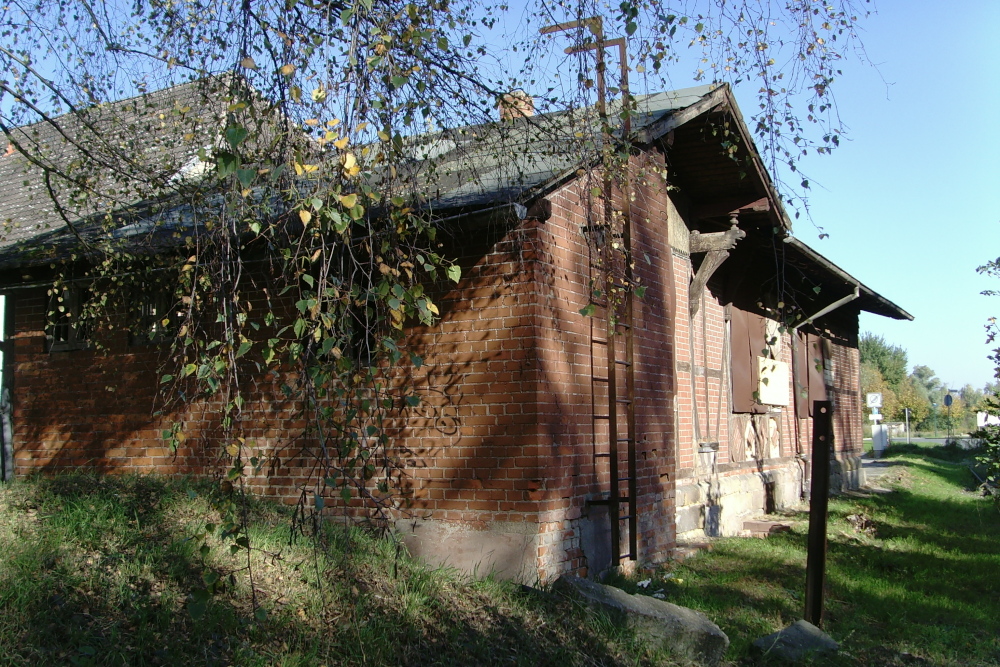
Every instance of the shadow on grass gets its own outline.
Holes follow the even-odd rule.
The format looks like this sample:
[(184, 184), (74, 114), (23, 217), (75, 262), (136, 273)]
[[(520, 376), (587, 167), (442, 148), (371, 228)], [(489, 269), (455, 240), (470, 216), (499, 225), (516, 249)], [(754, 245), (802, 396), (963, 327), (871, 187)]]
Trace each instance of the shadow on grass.
[[(842, 654), (821, 664), (842, 665), (1000, 665), (1000, 616), (996, 602), (1000, 596), (1000, 515), (991, 501), (967, 492), (971, 475), (966, 467), (945, 461), (909, 456), (893, 462), (907, 467), (907, 484), (893, 493), (860, 498), (846, 496), (831, 500), (828, 531), (825, 630), (842, 643)], [(749, 662), (749, 642), (802, 618), (806, 552), (805, 528), (802, 523), (797, 531), (761, 539), (729, 539), (674, 569), (673, 575), (685, 578), (686, 584), (666, 588), (668, 600), (704, 611), (728, 633), (732, 641), (731, 657)], [(656, 580), (649, 588), (664, 585)], [(794, 518), (805, 520), (805, 512)]]
[(103, 477), (80, 474), (21, 482), (0, 491), (0, 605), (17, 613), (0, 615), (0, 663), (14, 665), (304, 665), (333, 664), (416, 665), (607, 665), (646, 664), (642, 649), (628, 632), (546, 593), (527, 594), (507, 582), (463, 580), (448, 572), (433, 572), (409, 559), (391, 543), (358, 531), (329, 525), (321, 552), (304, 539), (291, 546), (288, 518), (262, 504), (253, 505), (255, 543), (261, 545), (253, 573), (258, 599), (270, 613), (264, 622), (255, 620), (246, 574), (238, 571), (209, 604), (205, 617), (193, 622), (185, 606), (190, 592), (202, 585), (203, 559), (191, 534), (211, 516), (204, 498), (214, 492), (205, 484), (148, 477)]

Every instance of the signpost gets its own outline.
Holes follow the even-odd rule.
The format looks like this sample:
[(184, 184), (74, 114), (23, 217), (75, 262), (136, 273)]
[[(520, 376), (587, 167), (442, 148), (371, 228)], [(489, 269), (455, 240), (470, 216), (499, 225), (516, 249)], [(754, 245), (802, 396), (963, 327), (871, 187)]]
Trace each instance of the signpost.
[(866, 406), (872, 410), (869, 419), (874, 423), (872, 427), (873, 453), (874, 458), (880, 458), (888, 446), (888, 429), (880, 423), (883, 417), (880, 412), (883, 401), (883, 396), (881, 392), (870, 392), (866, 394)]
[(952, 437), (952, 426), (951, 411), (951, 407), (953, 403), (953, 399), (950, 388), (944, 398), (944, 404), (948, 410), (948, 441), (950, 441)]

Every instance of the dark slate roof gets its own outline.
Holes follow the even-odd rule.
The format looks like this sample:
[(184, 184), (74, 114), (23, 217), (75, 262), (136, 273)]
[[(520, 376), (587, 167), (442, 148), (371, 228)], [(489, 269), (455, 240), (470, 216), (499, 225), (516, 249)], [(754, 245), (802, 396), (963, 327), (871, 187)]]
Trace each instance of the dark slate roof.
[[(14, 129), (14, 138), (31, 152), (43, 154), (56, 169), (74, 171), (89, 158), (119, 160), (122, 149), (136, 162), (144, 180), (119, 193), (118, 200), (82, 201), (66, 213), (78, 223), (84, 236), (108, 236), (99, 222), (85, 220), (94, 212), (119, 212), (111, 237), (124, 241), (139, 238), (145, 248), (177, 244), (175, 232), (189, 230), (196, 213), (174, 196), (182, 184), (195, 189), (205, 185), (196, 178), (178, 181), (178, 174), (199, 168), (198, 150), (218, 143), (225, 124), (226, 103), (210, 102), (222, 96), (206, 96), (202, 80), (58, 118), (54, 124), (42, 123)], [(575, 176), (582, 165), (599, 164), (601, 132), (596, 111), (591, 107), (416, 135), (403, 143), (411, 159), (400, 174), (409, 191), (421, 194), (430, 213), (445, 216), (455, 212), (473, 212), (502, 204), (525, 203)], [(41, 264), (68, 257), (79, 249), (79, 240), (68, 229), (49, 198), (42, 171), (18, 153), (0, 157), (0, 269)], [(728, 91), (708, 85), (638, 97), (632, 121), (633, 141), (650, 142), (725, 99), (735, 106)], [(858, 289), (861, 309), (897, 319), (913, 319), (910, 314), (867, 287), (797, 239), (788, 236), (788, 260), (827, 283)], [(64, 200), (73, 192), (56, 176), (49, 181)], [(89, 155), (82, 155), (63, 135), (79, 140), (85, 137)], [(613, 126), (622, 108), (613, 102), (608, 110)], [(210, 192), (199, 205), (211, 208), (215, 200)], [(101, 179), (100, 168), (91, 177)], [(303, 182), (304, 189), (317, 184)]]
[[(62, 215), (76, 224), (84, 222), (96, 212), (142, 208), (144, 203), (170, 196), (175, 190), (177, 174), (198, 166), (197, 151), (218, 141), (224, 123), (226, 103), (206, 104), (206, 84), (226, 85), (220, 78), (184, 84), (110, 104), (100, 105), (38, 123), (13, 129), (10, 137), (30, 155), (40, 156), (41, 166), (15, 150), (12, 142), (0, 162), (0, 263), (9, 264), (13, 254), (23, 259), (28, 247), (70, 235)], [(88, 197), (81, 196), (80, 180), (94, 184)], [(50, 187), (64, 208), (61, 216), (49, 193)]]
[[(419, 183), (418, 190), (423, 192), (434, 209), (476, 208), (523, 200), (539, 193), (548, 185), (573, 175), (580, 166), (589, 162), (588, 155), (597, 160), (600, 148), (595, 142), (600, 140), (599, 122), (594, 107), (571, 111), (552, 113), (451, 130), (420, 136), (410, 141), (407, 147), (414, 159), (409, 177)], [(718, 86), (708, 85), (638, 97), (631, 130), (637, 135), (666, 116), (694, 104)], [(610, 104), (608, 112), (614, 126), (621, 109), (620, 104)]]
[[(170, 204), (177, 175), (184, 169), (198, 169), (197, 150), (217, 143), (224, 124), (225, 104), (207, 104), (202, 80), (58, 117), (54, 123), (39, 123), (15, 129), (13, 138), (32, 154), (41, 154), (55, 169), (84, 174), (87, 166), (104, 159), (115, 165), (123, 148), (134, 161), (144, 180), (129, 184), (115, 197), (80, 201), (63, 211), (87, 238), (106, 234), (98, 223), (86, 219), (95, 212), (115, 211), (121, 214), (116, 239), (137, 236), (157, 228), (162, 238), (192, 217), (182, 206)], [(553, 183), (573, 175), (589, 154), (597, 158), (598, 119), (593, 107), (417, 135), (404, 144), (412, 159), (402, 174), (410, 191), (420, 193), (431, 212), (475, 209), (527, 199)], [(67, 257), (80, 246), (49, 197), (43, 171), (17, 152), (0, 158), (0, 268), (37, 264)], [(717, 87), (704, 86), (638, 97), (632, 127), (636, 134), (677, 110), (694, 104)], [(73, 187), (55, 174), (49, 180), (62, 201), (73, 200)], [(86, 155), (65, 137), (88, 146)], [(621, 110), (612, 103), (608, 113), (613, 119)], [(101, 178), (100, 168), (91, 177)]]

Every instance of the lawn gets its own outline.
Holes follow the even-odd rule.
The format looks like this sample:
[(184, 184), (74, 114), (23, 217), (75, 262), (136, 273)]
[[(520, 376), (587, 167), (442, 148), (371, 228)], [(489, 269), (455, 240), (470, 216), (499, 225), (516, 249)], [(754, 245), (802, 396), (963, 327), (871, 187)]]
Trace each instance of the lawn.
[[(893, 488), (892, 493), (842, 496), (830, 502), (825, 630), (842, 645), (841, 653), (823, 665), (921, 665), (960, 666), (1000, 664), (1000, 511), (991, 499), (984, 498), (964, 461), (970, 454), (953, 447), (900, 447), (888, 458), (899, 466), (877, 484)], [(807, 513), (799, 512), (783, 517), (795, 521), (792, 532), (761, 539), (726, 539), (715, 543), (713, 549), (656, 574), (645, 591), (660, 593), (673, 602), (701, 610), (722, 627), (732, 640), (729, 656), (734, 663), (749, 662), (749, 643), (802, 617), (806, 553)], [(634, 580), (620, 584), (632, 592), (640, 591)]]
[[(652, 652), (627, 629), (547, 593), (491, 579), (473, 580), (448, 570), (432, 570), (408, 558), (391, 540), (330, 525), (316, 539), (293, 538), (287, 511), (264, 503), (250, 503), (250, 534), (255, 547), (248, 572), (245, 554), (233, 555), (220, 543), (203, 554), (195, 537), (212, 518), (209, 499), (220, 492), (208, 483), (150, 477), (108, 477), (79, 474), (22, 480), (0, 489), (0, 665), (33, 665), (671, 665), (668, 657)], [(878, 482), (893, 492), (842, 496), (831, 501), (825, 630), (841, 643), (842, 652), (822, 665), (1000, 665), (1000, 513), (992, 500), (981, 496), (963, 459), (970, 454), (950, 447), (913, 446), (892, 452), (893, 472)], [(653, 594), (704, 612), (728, 634), (732, 643), (727, 658), (730, 665), (750, 664), (749, 643), (802, 617), (807, 516), (801, 512), (786, 515), (794, 530), (765, 539), (734, 538), (717, 541), (713, 549), (666, 568), (613, 582), (629, 591)], [(197, 622), (189, 613), (192, 592), (204, 587), (205, 576), (219, 576), (218, 590)], [(266, 615), (255, 614), (252, 592)]]

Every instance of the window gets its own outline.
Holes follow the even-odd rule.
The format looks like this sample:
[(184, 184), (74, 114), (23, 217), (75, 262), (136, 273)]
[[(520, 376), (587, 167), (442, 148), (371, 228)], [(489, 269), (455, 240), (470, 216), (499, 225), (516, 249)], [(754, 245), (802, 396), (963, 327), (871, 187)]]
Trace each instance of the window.
[(78, 287), (68, 287), (50, 294), (47, 334), (50, 352), (84, 349), (90, 346), (90, 325), (82, 317), (82, 308), (89, 296), (89, 290)]
[(133, 315), (135, 321), (130, 332), (129, 343), (134, 346), (164, 342), (172, 338), (176, 330), (175, 319), (172, 312), (174, 301), (172, 296), (166, 289), (147, 289), (141, 288), (138, 297), (134, 300), (135, 305)]

